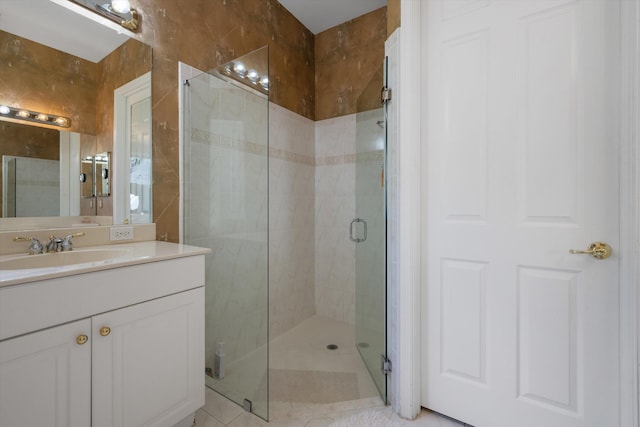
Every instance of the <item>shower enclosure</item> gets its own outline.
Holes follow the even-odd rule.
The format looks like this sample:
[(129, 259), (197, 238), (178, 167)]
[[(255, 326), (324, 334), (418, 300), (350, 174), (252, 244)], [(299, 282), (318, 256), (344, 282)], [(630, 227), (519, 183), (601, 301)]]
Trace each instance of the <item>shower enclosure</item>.
[(387, 363), (386, 313), (386, 194), (386, 103), (379, 107), (381, 99), (370, 94), (378, 94), (381, 87), (386, 87), (386, 59), (369, 84), (372, 89), (365, 91), (358, 101), (358, 112), (356, 116), (356, 185), (355, 189), (356, 215), (351, 224), (350, 239), (356, 243), (356, 261), (355, 266), (356, 288), (356, 342), (357, 348), (383, 400), (387, 402), (387, 371), (391, 368)]
[[(269, 219), (269, 125), (268, 48), (264, 47), (207, 73), (191, 69), (183, 87), (183, 242), (212, 249), (206, 260), (206, 373), (206, 385), (264, 419), (269, 419), (269, 321), (270, 308), (286, 310), (281, 299), (269, 301), (269, 226), (286, 224), (286, 218), (279, 218), (277, 208)], [(355, 185), (356, 217), (349, 232), (355, 242), (356, 314), (354, 347), (358, 349), (382, 398), (386, 402), (386, 375), (381, 369), (381, 356), (386, 358), (386, 293), (385, 128), (385, 109), (381, 108), (378, 95), (385, 73), (382, 65), (360, 102), (356, 121)], [(301, 201), (314, 201), (314, 159), (307, 161), (305, 156), (289, 156), (296, 162), (287, 173), (273, 175), (273, 182), (287, 181), (282, 187), (292, 189), (309, 174), (311, 187), (303, 186)], [(273, 134), (273, 169), (283, 162), (284, 151), (278, 147), (278, 136)], [(313, 315), (313, 277), (305, 279), (311, 284), (311, 315)], [(275, 369), (272, 374), (274, 402), (277, 386)], [(309, 372), (323, 374), (324, 367), (315, 367)], [(274, 205), (283, 203), (274, 189)], [(272, 279), (279, 277), (275, 272), (278, 264), (272, 264)], [(278, 234), (273, 234), (273, 243), (278, 241)], [(273, 282), (272, 293), (279, 283)], [(279, 252), (272, 249), (272, 258)], [(290, 267), (299, 265), (295, 259)]]
[(184, 94), (183, 176), (184, 184), (184, 242), (213, 249), (206, 259), (206, 335), (205, 339), (206, 385), (264, 419), (268, 419), (268, 150), (268, 51), (266, 47), (235, 60), (215, 70), (198, 75), (185, 81)]

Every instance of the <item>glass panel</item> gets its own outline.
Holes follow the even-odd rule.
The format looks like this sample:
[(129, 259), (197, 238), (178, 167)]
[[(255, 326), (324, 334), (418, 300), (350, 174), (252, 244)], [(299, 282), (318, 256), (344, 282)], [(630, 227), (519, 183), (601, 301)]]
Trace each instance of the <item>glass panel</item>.
[[(386, 356), (386, 211), (385, 172), (386, 145), (385, 114), (383, 107), (357, 113), (356, 118), (356, 220), (352, 223), (351, 237), (357, 240), (356, 247), (356, 341), (357, 347), (384, 401), (386, 402), (386, 377), (381, 369), (381, 356)], [(383, 67), (369, 86), (379, 88), (383, 86)], [(372, 105), (372, 100), (360, 99), (357, 105)], [(380, 103), (373, 100), (373, 106)]]
[[(206, 258), (206, 385), (244, 407), (250, 401), (252, 413), (268, 420), (268, 128), (268, 97), (262, 92), (231, 78), (213, 72), (202, 74), (189, 80), (185, 92), (184, 176), (184, 243), (211, 248), (213, 252)], [(250, 70), (255, 60), (268, 65), (268, 50), (264, 48), (240, 59)]]

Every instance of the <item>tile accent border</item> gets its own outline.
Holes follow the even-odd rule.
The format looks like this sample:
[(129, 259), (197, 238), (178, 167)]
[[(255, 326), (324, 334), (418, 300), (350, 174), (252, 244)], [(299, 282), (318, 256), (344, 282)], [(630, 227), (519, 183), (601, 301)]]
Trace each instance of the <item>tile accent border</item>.
[[(313, 157), (273, 147), (269, 147), (268, 152), (271, 158), (312, 166), (322, 166), (346, 164), (350, 164), (362, 162), (383, 162), (383, 151), (379, 150), (362, 153), (356, 153), (332, 156), (319, 157), (314, 159)], [(212, 132), (200, 129), (193, 129), (190, 140), (203, 143), (209, 143), (215, 147), (226, 148), (263, 156), (267, 154), (267, 148), (265, 145), (253, 143), (246, 141), (238, 140)]]

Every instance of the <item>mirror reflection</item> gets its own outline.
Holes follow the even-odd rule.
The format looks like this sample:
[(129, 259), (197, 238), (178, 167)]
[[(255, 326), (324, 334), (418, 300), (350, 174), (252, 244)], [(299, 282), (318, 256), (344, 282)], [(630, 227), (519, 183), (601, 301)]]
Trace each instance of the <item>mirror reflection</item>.
[[(64, 131), (37, 123), (24, 124), (0, 115), (0, 157), (2, 161), (2, 172), (0, 176), (0, 199), (2, 206), (2, 217), (28, 217), (78, 215), (112, 216), (115, 178), (110, 172), (118, 168), (111, 154), (114, 150), (114, 135), (118, 134), (114, 126), (114, 90), (151, 71), (151, 48), (135, 39), (126, 39), (112, 51), (98, 60), (89, 60), (54, 49), (15, 34), (0, 30), (0, 61), (12, 67), (5, 67), (0, 85), (0, 105), (69, 117), (72, 125)], [(30, 183), (47, 181), (46, 194), (33, 197), (34, 185), (25, 187), (23, 176), (27, 176)], [(20, 200), (37, 200), (38, 208), (22, 206)], [(57, 177), (57, 188), (52, 177), (42, 178), (46, 170)], [(0, 13), (4, 12), (6, 2), (0, 1)], [(36, 191), (45, 192), (43, 186)], [(116, 139), (115, 145), (122, 143)]]
[(110, 187), (109, 183), (110, 175), (109, 177), (110, 169), (110, 152), (97, 153), (94, 159), (94, 170), (95, 174), (96, 190), (95, 194), (99, 197), (106, 197), (110, 196)]

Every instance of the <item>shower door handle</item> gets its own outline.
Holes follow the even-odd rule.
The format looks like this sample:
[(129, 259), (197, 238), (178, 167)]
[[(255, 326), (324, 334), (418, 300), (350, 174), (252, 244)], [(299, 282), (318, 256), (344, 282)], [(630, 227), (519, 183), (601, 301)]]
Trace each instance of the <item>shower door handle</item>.
[[(351, 221), (349, 228), (349, 234), (350, 240), (354, 242), (359, 243), (366, 241), (367, 237), (367, 223), (364, 219), (360, 218), (356, 218)], [(354, 223), (359, 223), (359, 222), (363, 223), (364, 227), (364, 234), (362, 238), (354, 238), (353, 227)]]

